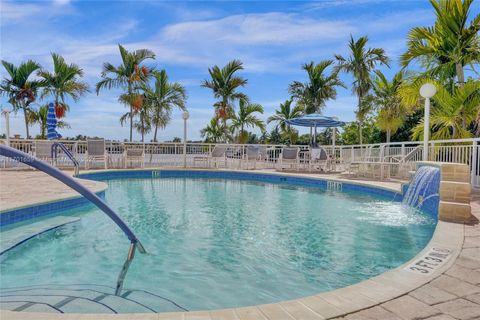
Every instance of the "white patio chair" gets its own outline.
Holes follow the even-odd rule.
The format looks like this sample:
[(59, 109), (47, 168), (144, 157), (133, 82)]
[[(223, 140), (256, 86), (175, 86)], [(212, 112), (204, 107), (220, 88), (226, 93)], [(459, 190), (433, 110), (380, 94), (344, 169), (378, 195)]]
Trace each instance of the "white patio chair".
[(144, 168), (145, 162), (145, 153), (143, 148), (126, 148), (124, 151), (123, 156), (123, 160), (124, 168), (126, 168), (131, 164), (132, 168), (135, 163), (140, 164), (140, 168)]
[(52, 150), (53, 141), (49, 141), (47, 140), (43, 141), (39, 141), (35, 140), (34, 142), (33, 149), (33, 155), (37, 158), (41, 160), (45, 161), (51, 164), (53, 164), (53, 160), (51, 152)]
[(258, 160), (259, 162), (261, 155), (259, 146), (251, 145), (246, 146), (246, 151), (243, 156), (242, 163), (242, 164), (246, 164), (246, 169), (250, 168), (249, 167), (248, 164), (252, 162), (253, 162), (253, 169), (256, 169), (256, 165)]
[(329, 157), (325, 149), (321, 147), (317, 147), (319, 148), (312, 148), (310, 152), (309, 170), (312, 171), (316, 170), (323, 171), (327, 171), (327, 167), (329, 166)]
[(300, 162), (299, 154), (300, 150), (298, 147), (283, 147), (279, 157), (278, 168), (281, 172), (283, 170), (286, 165), (289, 169), (298, 169)]
[(227, 159), (226, 154), (227, 146), (225, 145), (215, 145), (213, 149), (209, 155), (207, 161), (207, 166), (210, 168), (213, 164), (215, 168), (219, 168), (222, 163), (225, 168), (226, 168), (227, 164)]
[(104, 168), (107, 169), (108, 167), (108, 163), (110, 158), (106, 150), (106, 145), (104, 139), (98, 139), (92, 140), (88, 139), (87, 142), (87, 146), (85, 164), (85, 169), (89, 169), (91, 163), (98, 162), (104, 162)]

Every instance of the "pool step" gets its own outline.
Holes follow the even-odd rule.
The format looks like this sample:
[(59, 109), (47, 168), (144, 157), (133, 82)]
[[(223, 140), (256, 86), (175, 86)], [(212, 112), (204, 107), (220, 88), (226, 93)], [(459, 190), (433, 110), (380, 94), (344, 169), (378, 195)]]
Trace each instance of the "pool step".
[(21, 228), (17, 228), (2, 230), (2, 235), (0, 238), (0, 255), (4, 254), (4, 253), (34, 237), (43, 233), (50, 231), (68, 224), (76, 222), (81, 219), (77, 217), (61, 216), (56, 216), (51, 218), (41, 220), (37, 222), (31, 223)]
[(186, 310), (172, 301), (149, 292), (141, 290), (133, 290), (125, 289), (121, 296), (115, 296), (113, 287), (98, 285), (39, 285), (35, 286), (2, 289), (0, 296), (0, 309), (15, 311), (59, 313), (144, 313), (178, 311), (184, 311)]

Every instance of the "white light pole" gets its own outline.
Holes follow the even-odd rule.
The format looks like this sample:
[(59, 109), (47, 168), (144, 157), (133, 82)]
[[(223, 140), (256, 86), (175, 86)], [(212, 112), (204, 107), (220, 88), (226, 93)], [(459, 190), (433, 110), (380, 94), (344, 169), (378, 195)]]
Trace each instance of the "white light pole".
[(184, 111), (182, 115), (182, 117), (184, 121), (184, 130), (183, 149), (183, 159), (184, 157), (183, 165), (185, 169), (186, 167), (186, 160), (187, 134), (187, 121), (189, 117), (189, 115), (188, 111)]
[(5, 109), (1, 112), (4, 114), (5, 118), (5, 122), (6, 136), (6, 140), (7, 146), (10, 146), (10, 128), (9, 115), (10, 111), (6, 109)]
[(424, 126), (424, 130), (423, 153), (423, 161), (428, 161), (428, 146), (430, 131), (429, 117), (430, 115), (430, 98), (434, 96), (436, 92), (436, 86), (430, 83), (425, 83), (420, 89), (420, 94), (425, 100)]

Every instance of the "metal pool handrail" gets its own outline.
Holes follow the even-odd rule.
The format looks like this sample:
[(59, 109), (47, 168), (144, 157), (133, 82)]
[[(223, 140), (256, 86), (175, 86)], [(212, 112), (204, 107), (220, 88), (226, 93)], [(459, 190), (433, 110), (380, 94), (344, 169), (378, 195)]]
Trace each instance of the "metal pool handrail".
[(128, 254), (127, 259), (124, 264), (117, 281), (116, 291), (115, 294), (119, 295), (122, 289), (125, 276), (130, 264), (134, 257), (135, 249), (138, 249), (140, 253), (147, 253), (140, 241), (128, 226), (104, 201), (84, 186), (76, 181), (71, 177), (67, 175), (58, 169), (28, 154), (10, 147), (0, 144), (0, 156), (7, 157), (16, 160), (41, 171), (55, 178), (76, 191), (88, 200), (94, 204), (108, 216), (125, 234), (131, 243)]
[(75, 158), (73, 155), (64, 144), (59, 142), (56, 142), (52, 144), (52, 148), (51, 155), (52, 153), (52, 158), (55, 159), (57, 158), (57, 151), (58, 147), (60, 147), (67, 157), (73, 162), (74, 166), (74, 177), (78, 177), (79, 173), (79, 163)]

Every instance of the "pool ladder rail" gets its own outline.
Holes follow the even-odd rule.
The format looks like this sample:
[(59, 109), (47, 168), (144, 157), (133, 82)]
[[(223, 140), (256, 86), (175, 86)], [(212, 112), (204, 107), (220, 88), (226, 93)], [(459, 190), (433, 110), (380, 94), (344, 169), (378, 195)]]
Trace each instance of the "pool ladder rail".
[(327, 182), (327, 191), (342, 191), (342, 182), (329, 180)]
[(64, 144), (59, 142), (55, 142), (54, 144), (53, 142), (51, 149), (51, 155), (55, 162), (58, 154), (57, 151), (59, 147), (64, 153), (72, 162), (74, 166), (74, 177), (78, 177), (79, 175), (79, 163), (73, 155)]
[[(116, 295), (120, 294), (123, 287), (123, 283), (127, 272), (131, 263), (134, 258), (136, 248), (141, 254), (146, 254), (146, 251), (138, 238), (125, 222), (99, 197), (87, 188), (71, 177), (55, 167), (28, 154), (16, 149), (0, 144), (0, 155), (23, 163), (31, 167), (41, 171), (51, 176), (60, 181), (80, 194), (95, 205), (109, 217), (124, 233), (130, 241), (131, 245), (130, 244), (128, 255), (117, 280), (116, 290), (115, 291)], [(62, 144), (57, 144), (65, 153), (66, 148), (62, 149)], [(54, 152), (53, 146), (51, 151)]]

